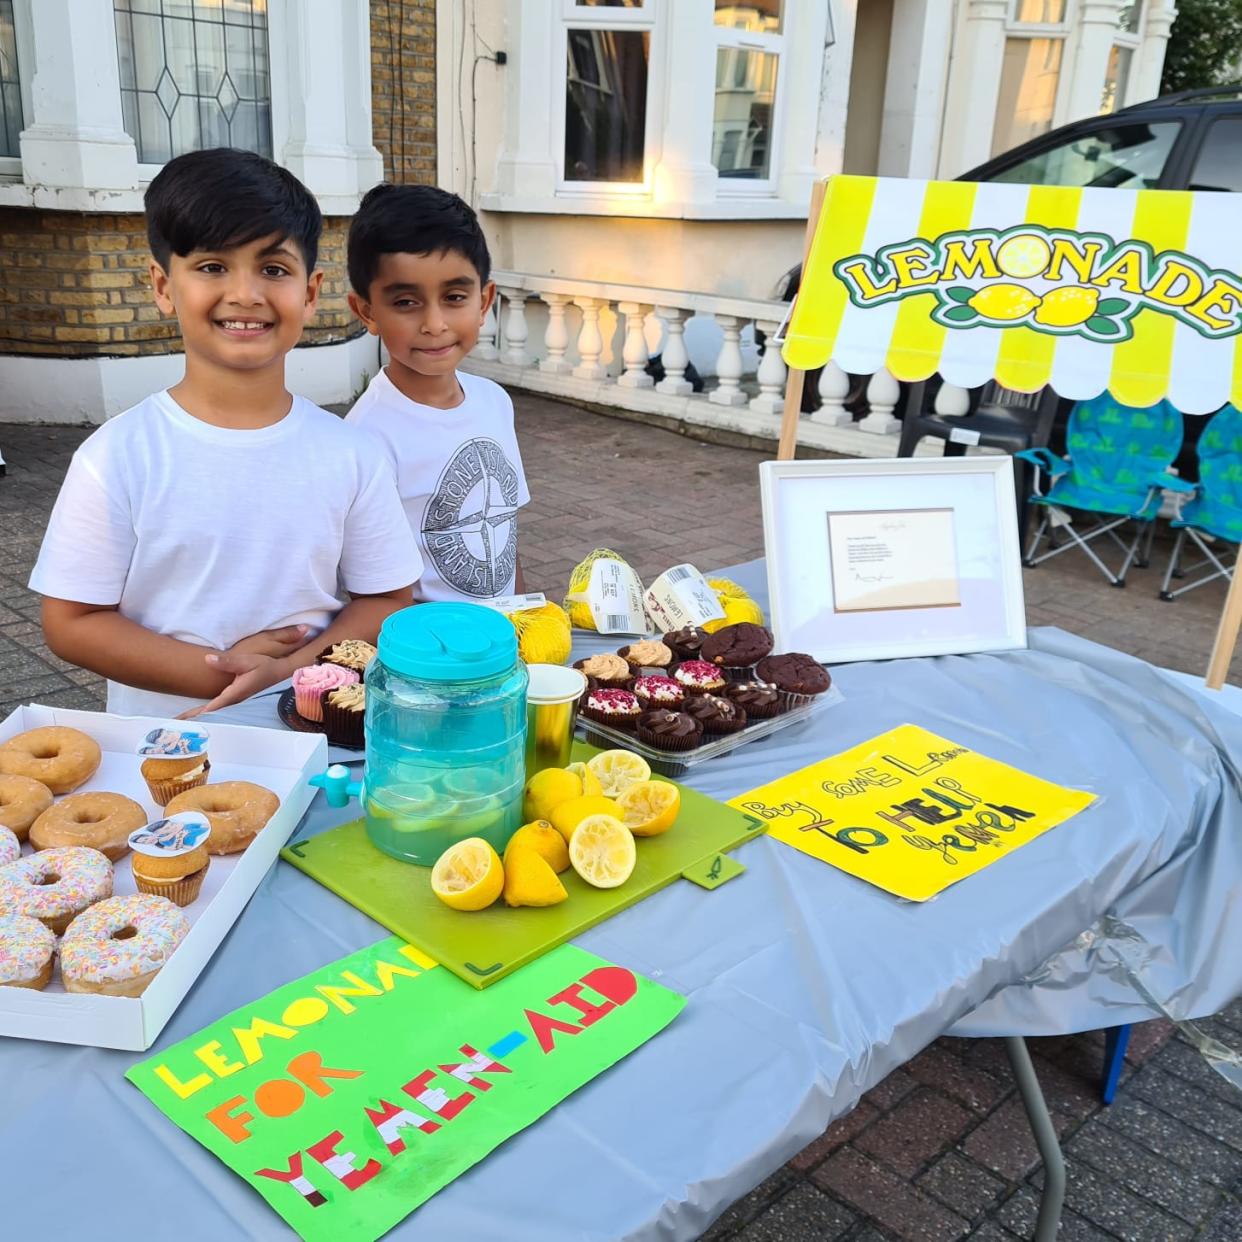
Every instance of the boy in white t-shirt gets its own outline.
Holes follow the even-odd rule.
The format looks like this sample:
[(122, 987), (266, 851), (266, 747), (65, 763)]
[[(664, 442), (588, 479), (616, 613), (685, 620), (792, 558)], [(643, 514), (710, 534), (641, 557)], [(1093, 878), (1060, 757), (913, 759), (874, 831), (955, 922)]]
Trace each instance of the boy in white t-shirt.
[(185, 378), (103, 424), (76, 451), (52, 514), (29, 586), (42, 595), (45, 640), (56, 655), (108, 677), (108, 709), (119, 714), (187, 715), (238, 701), (287, 677), (331, 642), (353, 636), (373, 641), (385, 616), (409, 603), (422, 564), (403, 515), (388, 462), (370, 438), (285, 388), (284, 363), (316, 309), (323, 273), (314, 270), (322, 221), (315, 199), (291, 173), (253, 153), (219, 149), (186, 154), (167, 163), (145, 193), (153, 291), (159, 309), (178, 318), (185, 354)]
[(391, 358), (347, 415), (347, 421), (374, 434), (388, 451), (410, 527), (418, 541), (424, 568), (414, 593), (419, 600), (480, 600), (525, 590), (518, 558), (517, 511), (530, 500), (515, 433), (512, 402), (502, 388), (489, 380), (456, 370), (473, 347), (495, 295), (487, 246), (476, 215), (459, 197), (434, 187), (379, 185), (367, 194), (352, 221), (348, 245), (351, 307), (371, 333), (380, 336)]

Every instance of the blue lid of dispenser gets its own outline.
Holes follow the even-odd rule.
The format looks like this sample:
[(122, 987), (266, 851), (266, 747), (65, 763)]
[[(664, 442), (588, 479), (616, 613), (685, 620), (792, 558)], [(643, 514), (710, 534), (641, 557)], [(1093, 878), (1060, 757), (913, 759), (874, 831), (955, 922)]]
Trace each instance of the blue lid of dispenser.
[(494, 609), (470, 603), (432, 602), (409, 607), (390, 615), (382, 625), (378, 641), (378, 659), (392, 672), (420, 680), (445, 681), (476, 681), (507, 672), (518, 662), (517, 633), (508, 618)]

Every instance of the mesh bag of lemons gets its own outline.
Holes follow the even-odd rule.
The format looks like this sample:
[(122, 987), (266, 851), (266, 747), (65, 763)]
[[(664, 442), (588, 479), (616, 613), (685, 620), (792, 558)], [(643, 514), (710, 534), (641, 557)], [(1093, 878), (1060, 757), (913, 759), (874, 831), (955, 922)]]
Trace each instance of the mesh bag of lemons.
[(569, 658), (571, 647), (571, 632), (570, 619), (564, 610), (554, 602), (549, 601), (537, 607), (506, 614), (517, 632), (519, 655), (527, 663), (565, 664)]
[[(617, 561), (630, 573), (635, 572), (620, 554), (607, 548), (598, 548), (580, 562), (572, 572), (563, 606), (573, 627), (593, 631), (597, 630), (596, 621), (588, 601), (588, 590), (594, 565), (601, 560)], [(728, 625), (744, 622), (762, 624), (764, 620), (762, 609), (740, 585), (727, 578), (707, 578), (708, 584), (715, 593), (725, 614), (724, 618), (706, 622), (702, 627), (708, 633)]]
[(464, 912), (482, 911), (500, 899), (510, 907), (547, 907), (569, 899), (561, 875), (571, 870), (591, 887), (618, 888), (631, 878), (637, 859), (636, 838), (660, 835), (673, 827), (680, 810), (680, 789), (668, 782), (652, 780), (650, 767), (642, 757), (622, 749), (600, 752), (588, 762), (541, 770), (526, 783), (523, 805), (524, 825), (513, 834), (502, 856), (483, 838), (472, 838), (456, 843), (443, 853), (432, 869), (431, 882), (434, 894), (449, 907)]

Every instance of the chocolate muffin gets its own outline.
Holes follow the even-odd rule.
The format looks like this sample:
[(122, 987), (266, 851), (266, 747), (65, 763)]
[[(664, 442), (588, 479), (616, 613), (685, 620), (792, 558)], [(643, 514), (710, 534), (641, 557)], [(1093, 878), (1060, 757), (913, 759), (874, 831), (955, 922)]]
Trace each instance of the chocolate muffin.
[(684, 710), (696, 718), (701, 724), (705, 733), (711, 735), (723, 735), (737, 732), (745, 726), (747, 717), (745, 710), (728, 699), (717, 695), (706, 694), (691, 696)]
[(663, 641), (672, 651), (678, 661), (699, 659), (704, 640), (708, 637), (707, 632), (698, 627), (689, 626), (664, 634)]
[(656, 709), (644, 713), (639, 717), (637, 729), (639, 739), (647, 745), (666, 751), (686, 751), (699, 745), (702, 739), (703, 729), (699, 721), (685, 712)]
[(767, 656), (759, 662), (756, 669), (758, 677), (775, 685), (782, 694), (787, 706), (799, 706), (827, 691), (831, 683), (831, 678), (826, 669), (815, 658), (803, 653), (784, 653)]
[(678, 683), (666, 676), (648, 674), (636, 680), (633, 687), (634, 694), (644, 709), (658, 707), (673, 709), (679, 709), (686, 697), (685, 691)]
[(771, 653), (773, 646), (773, 635), (765, 626), (747, 622), (742, 622), (723, 627), (706, 637), (702, 645), (701, 658), (724, 669), (727, 675), (735, 676), (739, 679), (747, 679), (757, 662)]
[(635, 695), (629, 690), (597, 687), (587, 691), (582, 701), (581, 712), (587, 719), (617, 728), (633, 729), (643, 709)]
[(775, 686), (765, 682), (754, 680), (730, 684), (721, 692), (723, 696), (745, 711), (749, 719), (754, 720), (770, 718), (780, 714), (784, 709), (781, 693)]

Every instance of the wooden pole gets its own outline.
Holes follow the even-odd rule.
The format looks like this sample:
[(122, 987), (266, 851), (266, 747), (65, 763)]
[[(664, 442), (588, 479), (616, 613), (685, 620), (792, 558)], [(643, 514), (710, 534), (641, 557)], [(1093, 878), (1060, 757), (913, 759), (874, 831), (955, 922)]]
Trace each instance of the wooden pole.
[(1235, 648), (1242, 619), (1242, 574), (1236, 562), (1231, 583), (1221, 616), (1210, 659), (1205, 682), (1206, 688), (1218, 690), (1223, 687)]
[[(792, 367), (788, 371), (777, 456), (777, 460), (791, 460), (795, 455), (798, 427), (806, 372)], [(805, 237), (801, 279), (805, 282), (812, 244), (821, 212), (827, 183), (820, 179), (813, 186)]]

